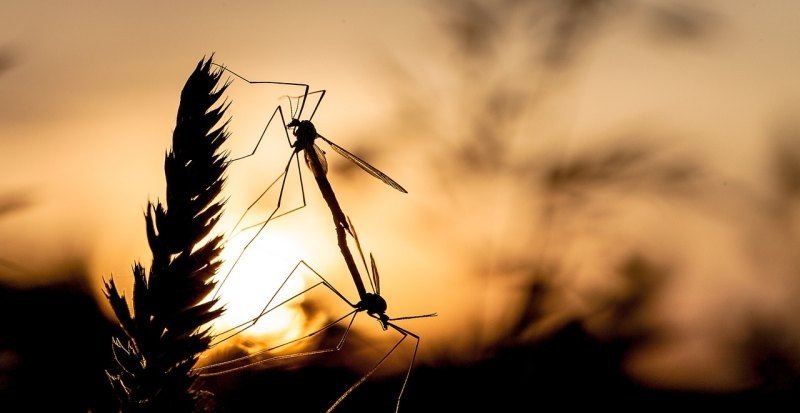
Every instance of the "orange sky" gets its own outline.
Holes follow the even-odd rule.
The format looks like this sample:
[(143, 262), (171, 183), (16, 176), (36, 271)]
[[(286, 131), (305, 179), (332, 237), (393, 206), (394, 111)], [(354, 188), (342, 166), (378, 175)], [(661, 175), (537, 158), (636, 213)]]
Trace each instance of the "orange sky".
[[(87, 256), (99, 292), (100, 277), (126, 277), (134, 259), (150, 264), (141, 215), (147, 200), (164, 196), (162, 158), (170, 141), (180, 89), (198, 59), (215, 51), (216, 60), (251, 78), (307, 83), (329, 91), (315, 120), (322, 133), (344, 147), (369, 151), (364, 156), (410, 190), (403, 196), (373, 180), (339, 172), (345, 160), (329, 153), (333, 185), (378, 261), (391, 314), (403, 315), (439, 311), (439, 319), (408, 322), (434, 349), (453, 345), (450, 337), (470, 334), (488, 325), (502, 325), (514, 306), (509, 304), (507, 280), (475, 276), (475, 272), (502, 273), (507, 270), (491, 254), (524, 254), (529, 238), (515, 234), (516, 221), (534, 213), (517, 208), (525, 188), (488, 176), (446, 187), (426, 173), (443, 169), (425, 144), (404, 148), (405, 133), (425, 131), (416, 114), (404, 119), (394, 112), (398, 90), (417, 95), (423, 104), (415, 110), (440, 116), (430, 129), (456, 143), (469, 123), (464, 111), (467, 85), (480, 92), (482, 81), (514, 72), (515, 58), (536, 41), (511, 35), (493, 73), (477, 73), (466, 86), (458, 83), (457, 54), (445, 39), (437, 16), (419, 2), (251, 2), (228, 6), (215, 2), (189, 2), (118, 4), (89, 1), (64, 3), (12, 1), (1, 8), (7, 22), (0, 29), (0, 47), (13, 58), (11, 67), (0, 73), (0, 148), (0, 193), (26, 193), (34, 206), (0, 220), (0, 252), (35, 273), (48, 260), (71, 255)], [(703, 3), (712, 17), (710, 35), (693, 45), (655, 41), (647, 36), (642, 14), (611, 24), (596, 36), (568, 75), (550, 77), (562, 87), (521, 124), (524, 150), (545, 159), (569, 155), (631, 131), (645, 131), (672, 154), (700, 159), (712, 173), (710, 180), (757, 188), (763, 177), (768, 134), (782, 112), (798, 106), (800, 58), (795, 46), (800, 38), (800, 5), (793, 1), (753, 2), (721, 0)], [(645, 379), (715, 388), (736, 385), (740, 377), (711, 356), (725, 333), (711, 330), (731, 300), (745, 307), (774, 301), (783, 280), (761, 283), (741, 251), (741, 236), (751, 230), (731, 223), (749, 212), (727, 211), (733, 218), (714, 221), (657, 199), (623, 204), (624, 219), (615, 230), (628, 235), (625, 244), (653, 249), (659, 258), (682, 263), (671, 293), (659, 305), (671, 308), (659, 318), (689, 337), (675, 350), (633, 358), (631, 369)], [(293, 245), (301, 245), (304, 257), (332, 273), (349, 294), (354, 294), (325, 229), (330, 219), (315, 193), (296, 227), (285, 223)], [(569, 249), (578, 271), (571, 290), (580, 297), (605, 283), (586, 268), (601, 261), (603, 236), (580, 234)], [(253, 167), (230, 180), (231, 209), (239, 209), (275, 176)], [(262, 116), (234, 100), (234, 121)], [(392, 75), (392, 64), (405, 68), (414, 77), (407, 86)], [(709, 383), (692, 383), (693, 367), (711, 370)], [(273, 107), (282, 92), (265, 91), (262, 100)], [(247, 137), (233, 129), (232, 148)], [(562, 307), (580, 313), (581, 299)], [(655, 0), (632, 3), (642, 7), (665, 4)], [(518, 80), (525, 91), (536, 74)], [(664, 372), (674, 365), (686, 367), (671, 375)], [(777, 246), (768, 255), (786, 258)], [(315, 227), (322, 241), (307, 234)], [(720, 197), (735, 197), (729, 187)]]

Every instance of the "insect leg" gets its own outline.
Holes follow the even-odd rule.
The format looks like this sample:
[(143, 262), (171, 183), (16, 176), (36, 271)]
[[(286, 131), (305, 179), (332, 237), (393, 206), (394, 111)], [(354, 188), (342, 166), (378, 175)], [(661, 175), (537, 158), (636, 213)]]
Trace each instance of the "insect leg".
[[(255, 324), (259, 318), (299, 296), (321, 285), (326, 287), (354, 309), (337, 320), (331, 322), (316, 330), (303, 336), (252, 354), (234, 359), (193, 369), (199, 376), (204, 377), (220, 375), (247, 368), (253, 365), (280, 360), (339, 351), (342, 347), (352, 327), (356, 316), (360, 310), (333, 286), (329, 281), (306, 262), (301, 259), (290, 272), (269, 300), (258, 316), (239, 325), (214, 336), (216, 338), (225, 335), (223, 339), (215, 342), (212, 347), (217, 345)], [(281, 355), (255, 361), (245, 365), (212, 372), (203, 373), (204, 371), (219, 368), (250, 359), (258, 355), (275, 350), (311, 337), (332, 327), (352, 315), (349, 324), (336, 346), (330, 348), (286, 355)], [(276, 305), (271, 306), (281, 289), (285, 287), (288, 281), (297, 271), (303, 265), (318, 277), (320, 281)]]
[(304, 92), (303, 94), (304, 98), (299, 111), (299, 115), (301, 115), (305, 104), (305, 98), (309, 92), (309, 85), (301, 83), (286, 82), (270, 81), (256, 81), (250, 80), (239, 74), (222, 65), (215, 63), (211, 64), (218, 67), (222, 70), (230, 73), (234, 76), (248, 83), (253, 84), (273, 84), (278, 85), (299, 86), (304, 88)]
[(412, 333), (395, 325), (390, 323), (391, 326), (403, 336), (400, 339), (379, 361), (374, 367), (346, 390), (330, 407), (325, 413), (330, 413), (339, 405), (343, 402), (346, 397), (350, 395), (353, 391), (370, 377), (388, 358), (400, 345), (409, 335), (415, 338), (417, 342), (411, 364), (405, 378), (398, 400), (397, 408), (399, 411), (399, 402), (403, 392), (414, 361), (419, 342), (419, 337)]
[[(241, 223), (245, 216), (263, 197), (282, 176), (284, 177), (281, 189), (281, 195), (282, 193), (286, 178), (285, 174), (288, 172), (289, 165), (285, 168), (284, 172), (275, 179), (255, 200), (245, 211), (239, 219), (230, 233), (234, 237), (243, 232), (252, 228), (265, 225), (270, 220), (276, 219), (294, 212), (307, 206), (301, 169), (299, 163), (299, 158), (294, 152), (293, 156), (295, 157), (300, 184), (302, 200), (302, 205), (276, 215), (271, 215), (266, 221), (262, 221), (241, 229), (239, 233), (234, 234), (235, 231)], [(281, 121), (285, 122), (282, 111), (280, 111)], [(289, 140), (288, 132), (286, 132), (286, 128), (284, 128), (284, 132), (286, 133), (287, 141)], [(281, 199), (279, 196), (278, 207), (280, 206)], [(290, 145), (291, 147), (291, 141), (289, 141)]]
[(392, 323), (387, 324), (392, 327), (402, 334), (406, 334), (412, 336), (415, 340), (415, 345), (413, 354), (410, 362), (400, 391), (398, 395), (395, 413), (399, 412), (401, 400), (408, 382), (415, 361), (419, 346), (420, 338), (419, 336)]
[[(289, 214), (303, 208), (307, 206), (302, 177), (302, 174), (299, 162), (299, 156), (295, 157), (299, 179), (302, 199), (302, 205), (298, 206), (288, 211), (272, 216), (270, 220), (273, 220)], [(240, 233), (250, 229), (261, 225), (265, 223), (265, 221), (261, 221), (243, 228), (240, 231)], [(266, 189), (256, 200), (251, 207), (260, 200), (269, 188)], [(239, 224), (237, 221), (237, 226)]]
[[(266, 134), (269, 127), (277, 112), (281, 118), (283, 124), (283, 118), (284, 119), (281, 106), (278, 106), (273, 112), (265, 126), (255, 145), (250, 153), (246, 155), (239, 157), (233, 159), (226, 162), (226, 166), (234, 162), (253, 156), (256, 152), (258, 147)], [(282, 129), (287, 129), (282, 125)]]
[[(278, 288), (269, 299), (257, 316), (252, 319), (243, 322), (238, 325), (217, 334), (213, 337), (226, 336), (212, 345), (212, 347), (242, 332), (256, 324), (260, 318), (297, 297), (321, 285), (327, 288), (350, 306), (355, 309), (356, 305), (349, 300), (340, 292), (324, 277), (306, 262), (304, 260), (300, 260), (289, 273)], [(289, 280), (297, 271), (301, 265), (311, 271), (320, 281), (276, 305), (271, 307), (271, 305), (279, 293), (285, 286)]]
[[(230, 373), (248, 368), (252, 366), (269, 362), (321, 354), (339, 351), (342, 347), (351, 329), (358, 311), (354, 309), (343, 316), (310, 333), (303, 336), (269, 348), (251, 354), (227, 361), (212, 364), (192, 369), (200, 377), (211, 377)], [(348, 326), (336, 346), (324, 349), (284, 355), (279, 355), (251, 362), (244, 365), (233, 367), (211, 372), (206, 371), (226, 366), (251, 359), (257, 356), (289, 345), (312, 337), (326, 330), (331, 328), (346, 318), (351, 316)]]
[(257, 231), (250, 240), (246, 243), (244, 248), (239, 253), (228, 271), (218, 285), (212, 299), (217, 298), (222, 287), (248, 248), (263, 230), (280, 208), (288, 171), (291, 164), (292, 158), (297, 156), (297, 154), (293, 153), (286, 165), (282, 174), (283, 175), (281, 187), (278, 198), (277, 204), (275, 208), (264, 222), (260, 226)]

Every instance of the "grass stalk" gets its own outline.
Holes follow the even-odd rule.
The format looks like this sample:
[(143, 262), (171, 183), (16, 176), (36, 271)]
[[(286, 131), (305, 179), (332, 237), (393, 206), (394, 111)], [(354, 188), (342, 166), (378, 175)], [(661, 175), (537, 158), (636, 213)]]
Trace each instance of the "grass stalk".
[(220, 85), (221, 71), (212, 69), (210, 58), (200, 60), (183, 88), (171, 148), (166, 155), (164, 166), (167, 186), (165, 202), (149, 202), (145, 215), (147, 238), (152, 254), (152, 262), (148, 276), (140, 262), (133, 265), (134, 283), (131, 304), (118, 287), (112, 275), (105, 284), (105, 293), (120, 323), (121, 331), (112, 341), (114, 359), (107, 373), (120, 401), (120, 412), (192, 412), (208, 410), (208, 395), (193, 388), (196, 376), (191, 370), (199, 355), (207, 349), (211, 340), (208, 328), (202, 327), (223, 313), (216, 299), (205, 300), (216, 284), (212, 279), (220, 265), (222, 235), (207, 239), (222, 214), (224, 202), (217, 200), (223, 186), (227, 155), (219, 150), (229, 136), (222, 121), (227, 106), (218, 102), (228, 84)]

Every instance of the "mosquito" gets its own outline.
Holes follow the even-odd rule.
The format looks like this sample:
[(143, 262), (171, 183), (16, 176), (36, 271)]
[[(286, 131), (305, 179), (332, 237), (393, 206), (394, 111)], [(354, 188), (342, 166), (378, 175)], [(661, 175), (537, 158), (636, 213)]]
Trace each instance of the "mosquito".
[[(287, 141), (293, 150), (282, 172), (269, 186), (245, 211), (234, 227), (233, 232), (237, 229), (244, 217), (267, 192), (280, 180), (281, 184), (275, 208), (264, 221), (247, 228), (258, 226), (258, 230), (241, 251), (217, 288), (216, 297), (220, 289), (246, 250), (271, 220), (298, 210), (306, 206), (306, 201), (299, 159), (299, 154), (303, 151), (305, 162), (312, 172), (325, 200), (330, 206), (334, 205), (337, 210), (333, 212), (337, 228), (348, 230), (345, 216), (339, 207), (327, 177), (328, 166), (324, 151), (314, 143), (318, 139), (325, 141), (333, 150), (365, 171), (400, 192), (408, 193), (403, 187), (387, 175), (357, 156), (318, 133), (312, 121), (325, 95), (326, 90), (310, 91), (309, 84), (271, 81), (252, 81), (222, 65), (214, 64), (223, 70), (250, 84), (270, 84), (302, 87), (304, 91), (302, 95), (297, 97), (299, 100), (296, 113), (292, 105), (291, 97), (289, 98), (291, 121), (287, 124), (280, 104), (274, 110), (255, 145), (250, 153), (230, 160), (228, 164), (248, 158), (255, 154), (276, 114), (281, 120)], [(281, 214), (275, 215), (281, 206), (287, 177), (294, 158), (299, 177), (302, 200), (302, 205)], [(314, 94), (320, 95), (307, 121), (301, 119), (308, 96)], [(358, 290), (362, 298), (366, 292), (362, 285)], [(348, 268), (353, 272), (352, 262), (348, 262)], [(295, 139), (291, 140), (289, 133), (290, 128)]]
[[(325, 287), (353, 309), (350, 312), (314, 331), (301, 337), (289, 341), (242, 357), (192, 369), (200, 377), (209, 377), (221, 375), (248, 368), (258, 364), (339, 351), (344, 344), (357, 315), (363, 313), (376, 320), (384, 331), (391, 329), (400, 334), (400, 338), (367, 373), (354, 383), (329, 407), (326, 413), (330, 413), (373, 374), (377, 371), (380, 367), (403, 342), (410, 337), (415, 342), (411, 360), (406, 370), (396, 403), (395, 413), (399, 412), (401, 400), (410, 377), (419, 347), (420, 336), (396, 324), (395, 321), (421, 318), (436, 317), (437, 313), (399, 317), (391, 317), (386, 313), (388, 306), (386, 301), (380, 294), (380, 279), (376, 263), (372, 254), (369, 254), (370, 264), (368, 268), (359, 240), (352, 223), (348, 217), (348, 224), (365, 270), (369, 278), (372, 291), (367, 293), (355, 304), (340, 292), (322, 275), (303, 260), (298, 262), (266, 304), (258, 316), (241, 324), (240, 327), (256, 322), (262, 317), (281, 306), (319, 286)], [(312, 337), (331, 328), (349, 318), (348, 326), (335, 346), (329, 348), (292, 354), (274, 356), (234, 367), (226, 367), (234, 364), (249, 360), (259, 355), (273, 351)], [(311, 271), (320, 281), (274, 306), (272, 304), (279, 292), (302, 265)]]

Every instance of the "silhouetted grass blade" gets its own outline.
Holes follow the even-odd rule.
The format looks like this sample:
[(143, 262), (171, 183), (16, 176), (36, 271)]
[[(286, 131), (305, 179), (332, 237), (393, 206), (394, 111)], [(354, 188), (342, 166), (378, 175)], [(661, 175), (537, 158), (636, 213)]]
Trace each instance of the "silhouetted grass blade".
[(120, 291), (112, 276), (106, 284), (106, 295), (124, 331), (113, 339), (114, 363), (107, 373), (118, 395), (121, 410), (125, 412), (193, 412), (207, 409), (202, 401), (207, 394), (192, 389), (196, 376), (191, 370), (199, 354), (209, 347), (210, 339), (209, 331), (201, 327), (219, 316), (223, 310), (217, 307), (217, 299), (202, 302), (215, 287), (212, 279), (218, 268), (222, 237), (216, 236), (203, 243), (221, 216), (224, 202), (215, 202), (223, 188), (227, 156), (219, 151), (228, 134), (222, 121), (227, 105), (216, 105), (228, 85), (219, 85), (220, 71), (212, 71), (211, 59), (202, 59), (190, 76), (182, 92), (172, 147), (166, 154), (164, 167), (167, 185), (166, 202), (149, 203), (145, 215), (147, 238), (153, 257), (149, 275), (139, 263), (134, 264), (133, 272), (134, 280), (131, 312), (126, 298)]

